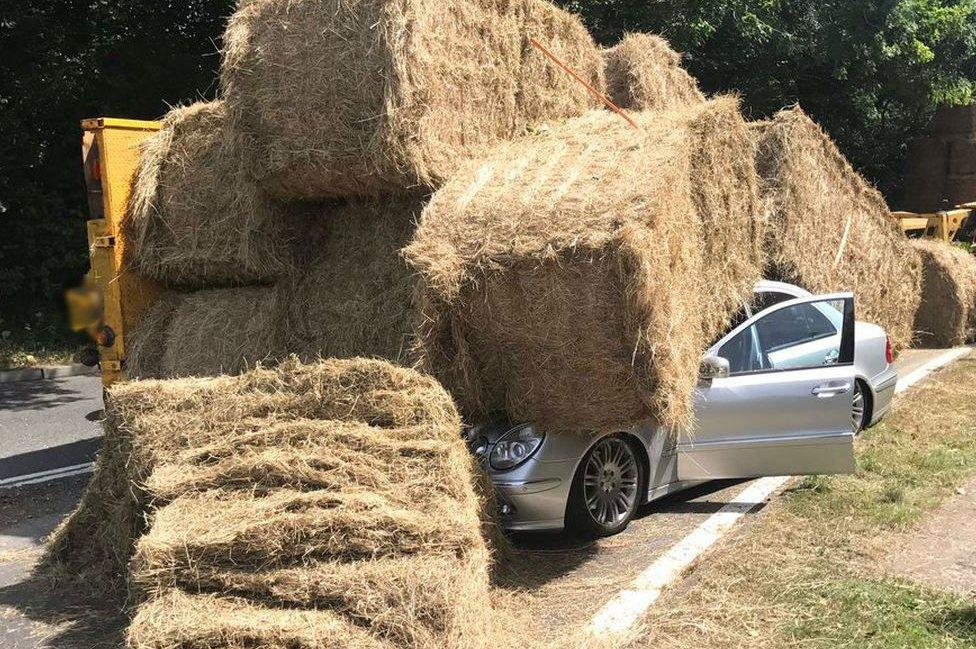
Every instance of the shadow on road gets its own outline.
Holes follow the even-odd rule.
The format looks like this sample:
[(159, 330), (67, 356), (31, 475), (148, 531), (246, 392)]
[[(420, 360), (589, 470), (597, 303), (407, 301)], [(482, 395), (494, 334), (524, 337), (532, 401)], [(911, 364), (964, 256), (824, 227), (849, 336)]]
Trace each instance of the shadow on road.
[[(127, 621), (121, 603), (88, 597), (67, 588), (58, 586), (42, 576), (33, 575), (26, 580), (0, 589), (0, 607), (10, 607), (31, 623), (40, 623), (40, 628), (26, 628), (19, 633), (21, 642), (30, 641), (36, 646), (70, 649), (116, 649), (123, 645), (123, 634)], [(8, 622), (12, 619), (8, 614), (3, 616)]]
[(0, 637), (0, 646), (13, 649), (44, 647), (75, 649), (120, 647), (122, 631), (126, 620), (121, 603), (78, 591), (76, 587), (67, 587), (65, 578), (53, 579), (41, 573), (36, 565), (41, 556), (46, 538), (75, 507), (89, 476), (75, 476), (53, 482), (0, 491), (0, 618), (3, 628)]
[(588, 539), (569, 533), (513, 533), (509, 535), (510, 546), (499, 553), (495, 578), (496, 585), (502, 588), (537, 588), (564, 576), (623, 542), (627, 542), (628, 537), (640, 523), (641, 519), (657, 514), (710, 514), (719, 510), (727, 504), (727, 498), (707, 499), (709, 495), (717, 493), (743, 482), (742, 480), (723, 480), (709, 482), (674, 494), (642, 506), (638, 511), (633, 524), (622, 536), (603, 540)]
[(64, 381), (58, 380), (32, 380), (0, 384), (0, 409), (13, 411), (50, 409), (82, 399), (89, 398), (89, 394), (74, 388)]
[(101, 446), (102, 437), (98, 436), (69, 443), (6, 457), (0, 459), (0, 480), (13, 477), (82, 464), (94, 460)]
[(644, 505), (637, 513), (637, 519), (656, 513), (695, 514), (714, 514), (728, 504), (726, 499), (708, 500), (699, 500), (733, 486), (746, 482), (746, 480), (714, 480), (676, 493)]

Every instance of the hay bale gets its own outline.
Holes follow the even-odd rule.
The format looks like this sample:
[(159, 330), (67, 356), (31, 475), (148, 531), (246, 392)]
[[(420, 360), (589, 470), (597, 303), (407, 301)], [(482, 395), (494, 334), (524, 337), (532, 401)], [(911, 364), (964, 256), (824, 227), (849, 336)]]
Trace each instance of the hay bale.
[(976, 138), (976, 103), (964, 106), (951, 106), (945, 105), (939, 106), (933, 118), (930, 130), (938, 135), (968, 138)]
[(971, 176), (976, 175), (976, 140), (970, 139), (964, 140), (954, 140), (949, 143), (949, 174), (957, 176)]
[(934, 138), (920, 137), (910, 143), (906, 157), (905, 177), (900, 204), (903, 210), (923, 213), (943, 209), (943, 200), (945, 196), (946, 184), (949, 162), (950, 144), (943, 140)]
[(976, 177), (970, 176), (951, 176), (946, 179), (945, 186), (945, 194), (947, 201), (947, 205), (943, 205), (941, 209), (951, 209), (952, 206), (976, 201)]
[(329, 610), (301, 609), (272, 609), (242, 598), (203, 594), (191, 594), (173, 590), (139, 608), (127, 632), (126, 645), (129, 649), (214, 649), (220, 647), (239, 649), (258, 647), (266, 649), (392, 649), (393, 645), (371, 637), (368, 631), (357, 627), (354, 623)]
[(163, 291), (146, 311), (135, 326), (127, 333), (125, 357), (123, 363), (124, 374), (129, 378), (164, 378), (162, 359), (165, 352), (168, 331), (176, 310), (182, 305), (186, 298), (185, 294), (177, 291)]
[(131, 198), (122, 225), (125, 237), (124, 263), (140, 274), (169, 286), (190, 288), (238, 285), (271, 282), (288, 268), (287, 226), (289, 220), (298, 218), (295, 209), (273, 204), (262, 196), (245, 172), (244, 159), (254, 154), (247, 150), (229, 121), (224, 101), (215, 101), (172, 109), (164, 118), (161, 130), (142, 144), (140, 162), (133, 182)]
[(921, 269), (918, 256), (891, 216), (888, 207), (880, 193), (855, 171), (820, 127), (797, 107), (779, 112), (771, 120), (751, 126), (758, 144), (757, 167), (763, 182), (770, 223), (767, 245), (770, 277), (799, 285), (815, 293), (852, 290), (856, 296), (858, 318), (884, 326), (896, 351), (908, 347), (912, 339), (912, 321), (919, 302)]
[(624, 36), (618, 44), (603, 51), (608, 96), (617, 105), (625, 109), (640, 110), (674, 110), (705, 102), (697, 82), (681, 65), (681, 55), (673, 50), (665, 39), (655, 35), (643, 33), (632, 33)]
[(918, 345), (924, 347), (952, 347), (964, 344), (976, 335), (976, 258), (958, 246), (940, 241), (916, 240), (911, 243), (919, 253), (922, 261), (922, 300), (915, 315), (914, 326)]
[(452, 400), (433, 379), (380, 361), (355, 359), (324, 361), (306, 366), (291, 359), (274, 368), (257, 368), (239, 376), (120, 382), (108, 390), (104, 442), (92, 481), (76, 511), (57, 532), (45, 558), (48, 566), (61, 566), (91, 588), (106, 591), (123, 589), (135, 540), (144, 532), (155, 496), (145, 488), (155, 469), (184, 451), (233, 440), (271, 430), (273, 421), (285, 419), (311, 419), (353, 421), (383, 428), (407, 428), (421, 426), (434, 431), (458, 430), (460, 423)]
[(237, 374), (261, 362), (271, 362), (283, 356), (280, 341), (281, 333), (277, 310), (278, 296), (276, 291), (269, 287), (245, 287), (241, 288), (206, 290), (186, 294), (174, 313), (168, 328), (161, 360), (161, 377), (198, 376), (212, 376), (220, 374)]
[(127, 378), (171, 378), (183, 376), (209, 376), (240, 373), (260, 362), (270, 363), (284, 356), (278, 292), (273, 287), (244, 287), (195, 291), (188, 293), (168, 291), (149, 309), (134, 331), (124, 368)]
[(553, 428), (589, 429), (623, 425), (650, 416), (672, 425), (689, 423), (691, 391), (706, 342), (740, 306), (759, 275), (762, 232), (751, 145), (735, 99), (724, 98), (682, 112), (634, 114), (641, 128), (634, 130), (614, 114), (599, 110), (522, 140), (501, 145), (480, 163), (469, 165), (433, 196), (406, 256), (420, 274), (422, 322), (418, 351), (423, 367), (439, 377), (459, 401), (466, 417), (475, 420), (497, 410)]
[(418, 316), (413, 297), (414, 279), (399, 251), (409, 241), (424, 203), (423, 197), (408, 197), (350, 201), (329, 207), (313, 257), (280, 282), (278, 288), (282, 311), (279, 320), (286, 350), (308, 360), (320, 357), (380, 357), (406, 364)]
[(259, 0), (243, 3), (230, 20), (225, 34), (221, 79), (225, 95), (239, 125), (255, 142), (252, 172), (265, 188), (280, 197), (316, 198), (387, 194), (418, 185), (432, 188), (443, 182), (465, 159), (478, 155), (487, 144), (519, 133), (536, 122), (579, 114), (596, 103), (575, 81), (543, 64), (527, 39), (534, 34), (549, 42), (557, 53), (598, 88), (602, 88), (602, 64), (596, 46), (576, 18), (542, 0), (456, 0), (446, 3), (423, 0), (367, 0), (351, 3), (340, 0)]

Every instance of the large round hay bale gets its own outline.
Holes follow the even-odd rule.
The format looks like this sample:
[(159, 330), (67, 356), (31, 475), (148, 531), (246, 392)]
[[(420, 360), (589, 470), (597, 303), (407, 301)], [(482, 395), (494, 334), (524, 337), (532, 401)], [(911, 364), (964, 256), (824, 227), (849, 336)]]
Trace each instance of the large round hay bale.
[(938, 241), (918, 240), (911, 243), (921, 256), (922, 264), (922, 286), (921, 301), (915, 315), (914, 326), (917, 344), (922, 347), (952, 347), (964, 344), (976, 336), (976, 257), (954, 244)]
[(229, 120), (224, 102), (216, 101), (172, 109), (164, 118), (161, 130), (142, 144), (140, 163), (133, 182), (131, 198), (122, 224), (125, 245), (124, 262), (139, 273), (169, 286), (196, 288), (271, 282), (288, 268), (287, 228), (295, 210), (270, 203), (245, 173), (245, 158), (254, 154), (245, 148)]
[(414, 296), (414, 277), (399, 251), (410, 239), (425, 201), (424, 197), (404, 196), (349, 201), (327, 207), (328, 214), (322, 219), (312, 256), (307, 263), (300, 265), (278, 284), (278, 290), (283, 312), (279, 319), (286, 351), (310, 359), (321, 357), (380, 357), (404, 363), (408, 358), (418, 317)]
[(627, 35), (616, 45), (603, 51), (608, 96), (614, 103), (623, 108), (635, 110), (666, 110), (677, 109), (704, 102), (705, 98), (699, 89), (697, 81), (681, 65), (681, 55), (673, 50), (665, 39), (655, 35), (643, 33), (632, 33)]
[(855, 294), (858, 319), (873, 322), (885, 328), (896, 351), (908, 347), (912, 339), (912, 322), (919, 303), (921, 270), (918, 255), (890, 215), (888, 207), (880, 193), (855, 171), (823, 130), (797, 107), (776, 114), (771, 120), (754, 124), (752, 130), (758, 144), (757, 163), (769, 214), (768, 276), (801, 286), (815, 293), (852, 290)]
[(221, 78), (225, 95), (238, 124), (254, 140), (253, 173), (265, 188), (281, 197), (314, 198), (388, 194), (418, 185), (433, 187), (491, 142), (514, 135), (536, 122), (579, 114), (596, 103), (578, 83), (541, 60), (526, 39), (536, 34), (597, 88), (602, 88), (602, 65), (598, 50), (577, 19), (543, 0), (360, 0), (255, 0), (242, 4), (230, 20), (225, 34)]
[(475, 420), (502, 409), (515, 418), (563, 429), (616, 427), (652, 416), (668, 424), (688, 424), (692, 389), (706, 341), (720, 330), (748, 296), (760, 270), (761, 213), (750, 142), (735, 99), (724, 98), (683, 111), (634, 114), (640, 128), (635, 130), (613, 113), (598, 110), (530, 137), (500, 146), (480, 162), (469, 165), (433, 196), (406, 256), (420, 273), (423, 315), (418, 349), (423, 366), (441, 379), (461, 404), (465, 416)]

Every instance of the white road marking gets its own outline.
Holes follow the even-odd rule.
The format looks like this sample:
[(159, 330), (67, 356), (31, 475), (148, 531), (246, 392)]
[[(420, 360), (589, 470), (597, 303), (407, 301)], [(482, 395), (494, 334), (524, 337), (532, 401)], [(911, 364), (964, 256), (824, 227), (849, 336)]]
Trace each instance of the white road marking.
[(85, 463), (32, 473), (0, 479), (0, 489), (13, 488), (31, 484), (36, 484), (68, 477), (93, 472), (94, 466), (92, 462)]
[[(621, 636), (634, 625), (649, 607), (658, 599), (665, 588), (676, 580), (686, 568), (733, 527), (740, 518), (771, 496), (773, 492), (789, 480), (790, 476), (759, 478), (645, 569), (633, 582), (604, 605), (585, 626), (585, 633), (605, 640)], [(935, 370), (972, 351), (970, 347), (960, 347), (946, 352), (927, 362), (897, 381), (895, 393), (903, 392)]]
[(762, 478), (754, 482), (648, 567), (625, 589), (600, 609), (588, 624), (587, 631), (592, 635), (620, 634), (629, 629), (654, 601), (658, 599), (663, 589), (674, 581), (682, 571), (718, 540), (745, 514), (767, 498), (770, 494), (789, 480), (788, 476)]

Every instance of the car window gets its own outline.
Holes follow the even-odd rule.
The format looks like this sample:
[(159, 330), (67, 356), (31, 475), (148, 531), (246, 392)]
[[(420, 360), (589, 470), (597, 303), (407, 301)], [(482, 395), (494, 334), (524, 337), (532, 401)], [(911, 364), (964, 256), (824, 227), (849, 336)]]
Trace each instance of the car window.
[(713, 339), (709, 345), (710, 348), (716, 344), (730, 332), (747, 320), (751, 315), (747, 311), (745, 307), (741, 307), (731, 319), (729, 324)]
[(757, 321), (758, 332), (765, 351), (770, 352), (789, 346), (798, 344), (838, 333), (838, 329), (811, 303), (802, 303), (778, 310)]
[(752, 306), (752, 313), (757, 314), (766, 309), (777, 304), (794, 299), (796, 296), (777, 291), (761, 291), (755, 293)]
[(841, 332), (823, 312), (833, 309), (843, 314), (843, 300), (825, 301), (797, 304), (782, 308), (762, 317), (725, 343), (717, 354), (728, 360), (731, 374), (813, 367), (837, 363), (840, 356)]

